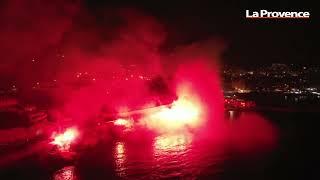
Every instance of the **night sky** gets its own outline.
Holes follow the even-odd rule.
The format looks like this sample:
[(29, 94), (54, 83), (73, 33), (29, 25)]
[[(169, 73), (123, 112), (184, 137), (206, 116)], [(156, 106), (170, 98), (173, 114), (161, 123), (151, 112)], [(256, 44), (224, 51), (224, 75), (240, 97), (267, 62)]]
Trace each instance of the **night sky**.
[[(223, 56), (224, 62), (237, 65), (257, 65), (275, 63), (316, 64), (319, 64), (319, 43), (316, 43), (319, 36), (316, 26), (317, 13), (315, 4), (308, 3), (304, 1), (297, 2), (289, 1), (280, 1), (264, 3), (260, 4), (248, 1), (225, 3), (221, 1), (206, 1), (202, 0), (196, 1), (154, 1), (108, 1), (88, 0), (86, 3), (90, 12), (98, 17), (101, 12), (109, 8), (132, 7), (143, 11), (157, 18), (161, 23), (165, 24), (168, 35), (166, 46), (170, 47), (206, 39), (213, 36), (217, 36), (222, 38), (227, 41), (228, 47)], [(278, 11), (311, 11), (311, 19), (299, 20), (248, 20), (244, 18), (246, 9), (252, 10), (257, 10), (264, 9)]]
[[(295, 3), (291, 1), (272, 2), (270, 1), (266, 4), (259, 4), (248, 1), (237, 2), (233, 1), (226, 3), (222, 1), (203, 0), (193, 1), (189, 0), (179, 1), (167, 1), (155, 0), (151, 1), (91, 0), (59, 0), (50, 2), (38, 0), (25, 1), (21, 0), (0, 1), (0, 63), (0, 76), (9, 74), (10, 76), (18, 74), (22, 77), (30, 77), (30, 73), (36, 73), (35, 78), (49, 73), (48, 77), (56, 76), (62, 68), (70, 68), (81, 63), (78, 57), (64, 61), (63, 65), (56, 59), (61, 53), (68, 53), (72, 55), (74, 47), (82, 49), (86, 56), (92, 52), (98, 57), (101, 49), (114, 46), (109, 43), (124, 33), (130, 33), (134, 23), (127, 30), (125, 25), (140, 18), (139, 16), (131, 19), (127, 16), (124, 24), (117, 20), (120, 10), (129, 9), (141, 13), (141, 18), (149, 17), (162, 26), (159, 37), (151, 37), (161, 39), (161, 33), (166, 33), (158, 48), (166, 53), (178, 48), (208, 41), (222, 40), (225, 47), (222, 56), (222, 64), (249, 66), (269, 65), (273, 63), (280, 63), (310, 65), (319, 65), (319, 38), (318, 16), (315, 4), (310, 4), (303, 1)], [(311, 19), (270, 19), (245, 19), (245, 12), (246, 8), (252, 11), (264, 9), (272, 11), (310, 11)], [(212, 47), (212, 51), (221, 53), (220, 50), (216, 50)], [(151, 48), (158, 47), (158, 45), (152, 45)], [(139, 35), (143, 40), (144, 34)], [(37, 59), (34, 63), (32, 59)]]

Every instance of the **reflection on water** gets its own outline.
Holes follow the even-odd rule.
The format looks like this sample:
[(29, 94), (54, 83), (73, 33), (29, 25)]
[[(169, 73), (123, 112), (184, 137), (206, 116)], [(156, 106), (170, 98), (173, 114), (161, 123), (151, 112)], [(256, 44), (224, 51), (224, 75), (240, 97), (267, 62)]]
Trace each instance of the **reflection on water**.
[(235, 118), (235, 111), (231, 110), (229, 111), (227, 112), (229, 112), (230, 120), (236, 119)]
[(190, 166), (192, 159), (191, 155), (193, 135), (189, 133), (181, 133), (179, 134), (166, 134), (156, 137), (153, 144), (154, 153), (153, 154), (155, 171), (155, 178), (173, 178), (182, 177), (188, 174), (185, 170)]
[(155, 155), (167, 155), (169, 152), (172, 156), (172, 153), (180, 153), (185, 150), (186, 150), (187, 146), (190, 145), (190, 144), (192, 140), (192, 135), (188, 133), (182, 134), (176, 134), (162, 135), (155, 138), (154, 145)]
[(229, 111), (229, 120), (225, 120), (227, 129), (222, 129), (216, 138), (215, 129), (211, 129), (201, 134), (196, 132), (192, 133), (187, 131), (170, 134), (162, 134), (157, 136), (149, 143), (126, 142), (128, 141), (115, 143), (114, 148), (114, 158), (116, 166), (116, 171), (120, 177), (127, 178), (144, 178), (148, 179), (157, 178), (197, 178), (199, 175), (206, 176), (218, 175), (219, 173), (223, 173), (225, 162), (228, 162), (233, 157), (235, 153), (240, 153), (244, 155), (251, 154), (252, 152), (257, 153), (259, 149), (264, 151), (273, 147), (274, 137), (272, 125), (261, 116), (255, 113), (243, 113), (235, 111)]
[[(94, 176), (97, 179), (105, 179), (111, 176), (114, 178), (135, 179), (201, 179), (209, 177), (214, 177), (224, 173), (229, 164), (232, 168), (233, 158), (255, 154), (260, 151), (263, 152), (273, 147), (274, 138), (272, 126), (262, 117), (257, 114), (251, 113), (239, 113), (235, 111), (228, 112), (230, 118), (226, 122), (227, 130), (219, 132), (219, 136), (215, 137), (216, 134), (213, 128), (203, 132), (195, 132), (191, 133), (186, 131), (172, 134), (162, 134), (151, 138), (144, 139), (141, 134), (141, 141), (128, 139), (117, 140), (116, 142), (111, 141), (105, 145), (95, 147), (96, 152), (91, 151), (87, 154), (81, 154), (83, 165), (77, 172), (84, 173), (77, 176), (80, 178), (87, 175), (85, 179), (89, 179)], [(73, 166), (69, 166), (58, 171), (54, 176), (54, 180), (63, 179), (76, 179)]]
[(228, 110), (230, 111), (226, 111), (226, 115), (227, 119), (231, 122), (235, 120), (239, 119), (239, 118), (242, 114), (242, 112), (233, 110)]
[(126, 178), (132, 178), (141, 177), (141, 175), (146, 178), (156, 178), (177, 177), (185, 174), (183, 166), (185, 166), (191, 162), (190, 154), (191, 146), (193, 138), (193, 135), (189, 133), (181, 133), (177, 134), (165, 134), (155, 137), (151, 144), (147, 144), (133, 145), (127, 142), (116, 142), (113, 147), (114, 151), (113, 156), (115, 167), (115, 171), (119, 177)]
[(78, 179), (75, 173), (75, 167), (73, 166), (69, 166), (65, 167), (57, 171), (54, 175), (54, 180), (76, 180)]
[(114, 157), (115, 161), (116, 171), (120, 177), (125, 177), (126, 173), (126, 164), (125, 166), (126, 158), (126, 151), (124, 142), (118, 142), (115, 144), (114, 151)]

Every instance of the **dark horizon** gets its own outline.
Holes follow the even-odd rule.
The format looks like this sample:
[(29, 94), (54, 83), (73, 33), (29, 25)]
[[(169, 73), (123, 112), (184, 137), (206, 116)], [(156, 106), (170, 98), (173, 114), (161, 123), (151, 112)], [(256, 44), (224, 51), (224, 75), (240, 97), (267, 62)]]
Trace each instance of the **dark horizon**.
[[(217, 51), (222, 56), (219, 63), (243, 67), (257, 67), (274, 63), (282, 63), (308, 66), (320, 65), (317, 40), (318, 36), (316, 27), (317, 11), (312, 4), (287, 2), (269, 3), (269, 5), (258, 5), (249, 1), (225, 3), (221, 2), (201, 1), (196, 3), (192, 1), (176, 2), (170, 2), (154, 1), (150, 2), (138, 1), (133, 2), (127, 1), (115, 1), (81, 0), (73, 6), (71, 2), (44, 3), (34, 2), (35, 6), (29, 7), (19, 6), (13, 3), (5, 2), (1, 12), (4, 16), (0, 17), (0, 22), (5, 28), (0, 29), (0, 39), (4, 41), (0, 48), (1, 62), (0, 67), (1, 75), (19, 74), (23, 71), (45, 70), (49, 68), (51, 72), (50, 76), (60, 70), (60, 65), (54, 62), (58, 54), (64, 54), (63, 50), (70, 51), (75, 47), (83, 49), (86, 53), (99, 55), (102, 46), (112, 46), (112, 40), (117, 39), (123, 30), (130, 32), (130, 27), (126, 28), (128, 22), (134, 19), (119, 20), (119, 11), (126, 9), (131, 9), (155, 20), (161, 34), (154, 37), (158, 42), (155, 46), (166, 53), (174, 49), (195, 44), (209, 44), (202, 47), (208, 53)], [(255, 10), (267, 9), (278, 11), (310, 11), (311, 19), (245, 19), (245, 9)], [(222, 42), (223, 49), (218, 51), (216, 45), (211, 47), (210, 43), (217, 44), (217, 40)], [(31, 66), (31, 61), (34, 57), (39, 60)], [(48, 15), (42, 15), (44, 11), (48, 11)]]
[[(260, 4), (248, 1), (226, 3), (222, 2), (200, 1), (196, 3), (191, 1), (177, 2), (170, 2), (154, 1), (150, 2), (136, 1), (134, 3), (127, 1), (120, 1), (115, 2), (94, 0), (96, 1), (87, 1), (89, 11), (101, 19), (101, 13), (106, 7), (110, 8), (133, 7), (143, 11), (147, 14), (156, 17), (160, 22), (164, 24), (168, 33), (168, 37), (165, 46), (170, 47), (199, 41), (208, 39), (212, 36), (222, 38), (226, 41), (227, 47), (223, 55), (223, 63), (235, 65), (246, 66), (251, 65), (255, 66), (264, 65), (275, 63), (297, 64), (306, 65), (319, 65), (319, 55), (316, 50), (320, 47), (316, 43), (317, 33), (315, 21), (317, 17), (315, 6), (311, 3), (301, 2), (300, 3), (285, 1), (274, 3), (270, 2)], [(268, 19), (257, 20), (251, 19), (245, 19), (245, 9), (255, 10), (266, 9), (277, 11), (311, 11), (311, 19), (283, 19)]]

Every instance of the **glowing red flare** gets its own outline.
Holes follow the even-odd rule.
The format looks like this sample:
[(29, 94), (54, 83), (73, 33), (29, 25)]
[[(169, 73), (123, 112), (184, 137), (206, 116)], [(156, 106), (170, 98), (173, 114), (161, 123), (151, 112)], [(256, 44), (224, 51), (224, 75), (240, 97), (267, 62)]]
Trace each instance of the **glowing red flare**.
[(78, 136), (79, 134), (78, 130), (75, 128), (68, 128), (65, 132), (61, 134), (57, 134), (53, 135), (53, 141), (50, 143), (56, 145), (62, 150), (67, 150), (71, 147), (70, 146)]
[(183, 123), (188, 123), (194, 121), (198, 118), (200, 111), (198, 106), (197, 108), (197, 105), (187, 99), (183, 98), (181, 99), (179, 99), (173, 103), (171, 108), (162, 108), (159, 112), (152, 115), (155, 118), (157, 118), (164, 121), (178, 122)]
[(197, 97), (193, 94), (189, 92), (184, 90), (178, 94), (178, 100), (174, 101), (170, 107), (161, 107), (158, 111), (146, 114), (144, 123), (150, 128), (154, 128), (161, 131), (175, 130), (187, 127), (193, 128), (201, 125), (202, 118), (203, 114), (203, 109), (201, 104)]
[(133, 124), (134, 123), (130, 120), (120, 118), (116, 120), (115, 119), (114, 124), (119, 126), (123, 126), (127, 128), (130, 128)]

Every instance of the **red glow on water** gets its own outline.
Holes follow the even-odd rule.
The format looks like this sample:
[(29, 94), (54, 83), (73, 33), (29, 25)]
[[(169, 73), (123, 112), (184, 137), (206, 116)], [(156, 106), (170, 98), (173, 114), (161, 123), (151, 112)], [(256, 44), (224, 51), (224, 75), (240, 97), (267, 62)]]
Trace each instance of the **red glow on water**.
[(70, 149), (70, 145), (76, 140), (79, 134), (78, 130), (75, 128), (67, 128), (66, 131), (60, 134), (54, 134), (53, 137), (53, 141), (50, 143), (55, 145), (61, 150), (66, 150)]
[(124, 143), (122, 142), (117, 142), (115, 146), (114, 155), (116, 167), (116, 170), (120, 177), (122, 177), (126, 175), (126, 171), (125, 173), (126, 167), (126, 162), (127, 156), (126, 147)]
[(65, 167), (59, 170), (54, 174), (53, 179), (56, 180), (76, 180), (78, 179), (76, 175), (75, 168), (74, 166), (68, 166), (66, 167)]
[(239, 117), (234, 119), (229, 127), (229, 134), (231, 138), (232, 145), (238, 150), (244, 152), (249, 152), (253, 150), (260, 149), (267, 150), (270, 148), (274, 147), (277, 140), (277, 130), (270, 121), (257, 113), (247, 112)]
[(154, 143), (155, 153), (163, 155), (169, 153), (186, 150), (187, 146), (191, 144), (193, 136), (189, 133), (181, 133), (179, 134), (167, 134), (156, 137)]

